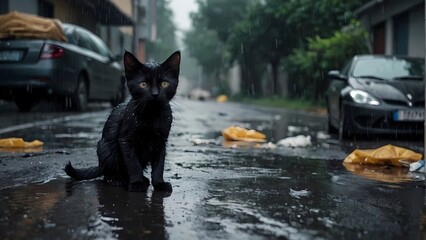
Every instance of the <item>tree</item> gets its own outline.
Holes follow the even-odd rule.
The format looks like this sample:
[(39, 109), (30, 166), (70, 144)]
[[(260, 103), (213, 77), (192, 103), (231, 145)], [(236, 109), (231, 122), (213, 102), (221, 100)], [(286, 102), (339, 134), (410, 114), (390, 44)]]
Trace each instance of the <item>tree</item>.
[[(282, 57), (288, 55), (297, 44), (298, 40), (295, 35), (291, 25), (288, 25), (284, 18), (278, 17), (277, 11), (285, 6), (286, 1), (270, 0), (271, 1), (259, 2), (251, 6), (245, 18), (237, 24), (232, 30), (232, 34), (228, 43), (231, 50), (231, 59), (237, 59), (240, 54), (245, 63), (250, 56), (255, 56), (257, 61), (261, 60), (264, 64), (268, 63), (271, 67), (272, 73), (271, 93), (276, 96), (277, 92), (278, 70)], [(260, 79), (250, 80), (251, 84), (258, 88), (259, 83), (253, 82), (261, 80)], [(261, 63), (253, 63), (247, 69), (253, 69), (253, 65), (258, 65)], [(244, 52), (239, 48), (245, 48), (250, 50)], [(254, 74), (250, 74), (249, 78)]]
[(157, 19), (156, 17), (157, 25), (157, 37), (156, 41), (147, 41), (146, 46), (146, 51), (147, 59), (154, 59), (158, 61), (166, 59), (172, 53), (178, 49), (176, 38), (176, 27), (173, 21), (173, 13), (169, 6), (170, 4), (170, 0), (163, 0), (159, 1), (156, 1), (157, 5)]
[(232, 24), (239, 20), (244, 11), (247, 0), (238, 0), (230, 2), (223, 0), (198, 0), (199, 11), (190, 15), (193, 23), (192, 29), (185, 34), (184, 43), (191, 56), (195, 58), (202, 68), (204, 73), (209, 77), (215, 86), (222, 84), (223, 76), (229, 66), (228, 61), (229, 55), (227, 51), (226, 44), (230, 29)]
[(341, 31), (335, 31), (333, 36), (326, 38), (322, 38), (318, 36), (314, 37), (308, 39), (308, 45), (307, 49), (296, 49), (289, 57), (287, 68), (292, 79), (291, 83), (294, 90), (293, 97), (300, 97), (313, 100), (318, 100), (322, 98), (327, 86), (326, 81), (326, 76), (328, 71), (334, 69), (339, 69), (343, 67), (342, 65), (354, 55), (364, 53), (368, 53), (368, 46), (367, 48), (368, 36), (367, 31), (361, 27), (359, 22), (353, 20), (352, 24), (346, 27)]

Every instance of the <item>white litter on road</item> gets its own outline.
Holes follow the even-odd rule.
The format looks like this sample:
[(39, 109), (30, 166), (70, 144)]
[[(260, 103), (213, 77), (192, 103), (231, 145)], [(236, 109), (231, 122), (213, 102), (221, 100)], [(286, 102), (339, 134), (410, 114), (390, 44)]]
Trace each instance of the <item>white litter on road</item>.
[(297, 135), (299, 136), (292, 137), (288, 137), (277, 142), (277, 145), (281, 146), (292, 147), (304, 147), (312, 145), (311, 138), (311, 136)]

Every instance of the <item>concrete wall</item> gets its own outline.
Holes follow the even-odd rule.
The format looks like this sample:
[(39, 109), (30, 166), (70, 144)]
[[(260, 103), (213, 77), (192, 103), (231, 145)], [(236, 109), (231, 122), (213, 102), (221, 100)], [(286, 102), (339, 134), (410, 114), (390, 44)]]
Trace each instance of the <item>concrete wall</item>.
[(424, 8), (425, 0), (412, 0), (408, 1), (398, 0), (384, 0), (383, 3), (376, 4), (375, 6), (361, 13), (359, 17), (360, 21), (372, 32), (372, 27), (382, 22), (385, 22), (386, 30), (386, 39), (385, 54), (393, 54), (394, 49), (393, 34), (393, 17), (405, 12), (408, 12), (409, 16), (409, 25), (408, 48), (408, 55), (420, 57), (425, 57), (425, 15)]
[(424, 57), (425, 55), (425, 16), (424, 7), (422, 8), (417, 8), (412, 10), (410, 14), (409, 21), (409, 31), (408, 48), (408, 52), (410, 56), (420, 57)]

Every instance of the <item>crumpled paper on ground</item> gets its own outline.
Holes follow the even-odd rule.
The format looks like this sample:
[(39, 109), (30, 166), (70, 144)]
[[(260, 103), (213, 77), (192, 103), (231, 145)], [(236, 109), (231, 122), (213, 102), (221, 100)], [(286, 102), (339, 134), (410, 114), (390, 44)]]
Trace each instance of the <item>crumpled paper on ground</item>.
[(5, 139), (0, 139), (0, 148), (37, 148), (43, 146), (43, 142), (39, 141), (40, 140), (35, 140), (31, 142), (27, 142), (25, 141), (21, 138), (3, 138)]
[(346, 169), (354, 174), (367, 179), (388, 183), (398, 183), (410, 181), (419, 181), (425, 179), (418, 176), (413, 173), (409, 172), (407, 168), (393, 167), (382, 166), (376, 165), (365, 165), (346, 163), (342, 163)]
[(237, 126), (232, 126), (222, 130), (222, 134), (225, 140), (230, 141), (234, 141), (253, 142), (266, 142), (266, 137), (264, 134), (254, 130), (250, 130)]
[(422, 154), (415, 152), (411, 150), (389, 144), (376, 149), (364, 149), (366, 150), (356, 149), (344, 159), (344, 163), (356, 163), (363, 164), (384, 165), (388, 165), (401, 167), (405, 166), (403, 165), (400, 160), (404, 160), (406, 162), (416, 162), (422, 159)]
[(277, 142), (277, 145), (281, 146), (292, 147), (304, 147), (312, 145), (311, 138), (310, 136), (299, 135), (297, 136), (284, 138)]

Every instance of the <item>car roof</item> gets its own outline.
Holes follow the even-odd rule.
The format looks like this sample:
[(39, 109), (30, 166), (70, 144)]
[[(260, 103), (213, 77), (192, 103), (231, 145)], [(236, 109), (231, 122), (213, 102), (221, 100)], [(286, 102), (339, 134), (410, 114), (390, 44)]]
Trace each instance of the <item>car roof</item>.
[(62, 26), (64, 30), (79, 29), (81, 29), (87, 31), (86, 29), (80, 26), (72, 24), (66, 23), (61, 23)]
[(354, 56), (354, 60), (375, 59), (373, 58), (389, 59), (393, 58), (408, 59), (419, 59), (424, 60), (424, 58), (420, 57), (416, 57), (400, 55), (395, 55), (377, 54), (360, 54)]

